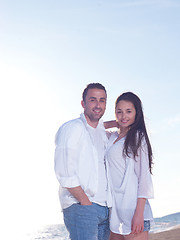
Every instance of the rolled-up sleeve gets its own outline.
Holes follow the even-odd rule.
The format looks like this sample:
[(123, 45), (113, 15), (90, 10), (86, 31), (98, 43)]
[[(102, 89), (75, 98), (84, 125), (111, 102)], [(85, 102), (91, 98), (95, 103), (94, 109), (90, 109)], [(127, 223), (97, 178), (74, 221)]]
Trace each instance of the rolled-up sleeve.
[(154, 194), (153, 185), (151, 174), (149, 168), (149, 162), (147, 146), (145, 142), (144, 140), (142, 146), (139, 151), (138, 157), (135, 162), (135, 170), (136, 174), (138, 177), (138, 198), (144, 198), (149, 199), (154, 198)]
[(75, 187), (80, 185), (79, 179), (77, 175), (78, 159), (78, 152), (77, 145), (78, 139), (80, 136), (80, 134), (78, 126), (73, 126), (73, 124), (68, 124), (66, 125), (61, 127), (57, 132), (55, 142), (56, 146), (54, 160), (54, 167), (56, 176), (59, 182), (62, 187), (70, 188)]

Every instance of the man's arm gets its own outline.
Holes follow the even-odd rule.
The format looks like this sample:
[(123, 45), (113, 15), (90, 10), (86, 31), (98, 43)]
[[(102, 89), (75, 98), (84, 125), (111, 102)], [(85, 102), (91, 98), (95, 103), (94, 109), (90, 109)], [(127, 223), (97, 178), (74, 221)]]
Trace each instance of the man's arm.
[(71, 188), (67, 188), (70, 193), (79, 201), (81, 205), (92, 205), (92, 201), (91, 203), (90, 201), (85, 193), (81, 187), (82, 186), (78, 186), (78, 187)]
[(118, 122), (117, 124), (116, 120), (110, 120), (112, 121), (108, 121), (104, 122), (104, 125), (105, 129), (116, 127), (118, 128)]

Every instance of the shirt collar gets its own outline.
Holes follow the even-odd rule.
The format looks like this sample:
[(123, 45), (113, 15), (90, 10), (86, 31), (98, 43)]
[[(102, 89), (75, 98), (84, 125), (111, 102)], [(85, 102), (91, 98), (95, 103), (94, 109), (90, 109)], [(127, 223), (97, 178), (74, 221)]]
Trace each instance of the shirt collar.
[[(80, 119), (82, 120), (86, 127), (88, 127), (92, 128), (87, 122), (86, 118), (84, 114), (85, 113), (81, 113), (80, 115)], [(97, 129), (102, 128), (104, 129), (104, 126), (103, 121), (104, 120), (100, 119), (96, 128), (99, 128)]]

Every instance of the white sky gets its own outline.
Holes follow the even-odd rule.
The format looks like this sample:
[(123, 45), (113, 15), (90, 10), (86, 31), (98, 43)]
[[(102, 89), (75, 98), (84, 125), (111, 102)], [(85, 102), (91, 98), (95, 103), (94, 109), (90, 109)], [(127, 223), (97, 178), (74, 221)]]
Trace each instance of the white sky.
[(154, 176), (155, 199), (151, 203), (155, 217), (158, 217), (180, 211), (180, 193), (179, 189), (180, 153), (179, 147), (180, 133), (180, 99), (179, 95), (180, 85), (180, 43), (180, 1), (168, 0), (135, 1), (105, 0), (78, 1), (46, 0), (17, 1), (8, 0), (0, 2), (0, 107), (1, 111), (0, 138), (1, 149), (0, 153), (1, 165), (0, 183), (1, 187), (1, 216), (5, 225), (25, 228), (33, 225), (63, 223), (58, 197), (58, 184), (54, 172), (54, 137), (58, 128), (63, 122), (79, 116), (82, 109), (80, 104), (82, 91), (89, 82), (99, 82), (106, 86), (108, 94), (108, 100), (107, 109), (103, 119), (109, 120), (114, 118), (114, 103), (118, 95), (125, 91), (132, 91), (140, 97), (143, 103), (146, 120), (154, 151)]

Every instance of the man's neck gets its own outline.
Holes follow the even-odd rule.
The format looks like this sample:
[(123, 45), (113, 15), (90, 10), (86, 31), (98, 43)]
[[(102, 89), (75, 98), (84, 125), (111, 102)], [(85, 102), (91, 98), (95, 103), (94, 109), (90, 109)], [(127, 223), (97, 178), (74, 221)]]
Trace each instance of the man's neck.
[(89, 120), (91, 119), (87, 118), (89, 117), (85, 115), (86, 120), (89, 126), (94, 127), (92, 128), (96, 128), (98, 125), (99, 121), (95, 121), (93, 122)]

